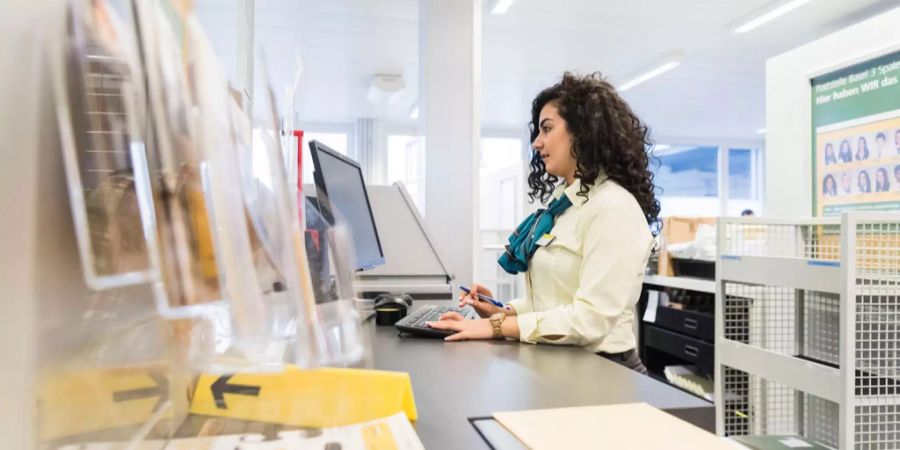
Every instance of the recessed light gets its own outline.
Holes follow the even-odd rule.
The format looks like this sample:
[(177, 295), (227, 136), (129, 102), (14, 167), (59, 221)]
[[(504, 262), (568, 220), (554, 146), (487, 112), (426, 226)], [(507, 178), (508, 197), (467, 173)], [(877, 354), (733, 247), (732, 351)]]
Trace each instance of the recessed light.
[(792, 0), (785, 3), (765, 11), (734, 29), (734, 33), (744, 33), (752, 30), (788, 13), (813, 0)]
[(490, 11), (491, 14), (502, 14), (506, 12), (511, 6), (514, 0), (495, 0), (492, 5)]
[(670, 53), (660, 61), (652, 66), (648, 69), (640, 72), (630, 77), (623, 83), (616, 87), (619, 92), (623, 92), (644, 83), (677, 67), (681, 64), (684, 56), (684, 52), (679, 50)]

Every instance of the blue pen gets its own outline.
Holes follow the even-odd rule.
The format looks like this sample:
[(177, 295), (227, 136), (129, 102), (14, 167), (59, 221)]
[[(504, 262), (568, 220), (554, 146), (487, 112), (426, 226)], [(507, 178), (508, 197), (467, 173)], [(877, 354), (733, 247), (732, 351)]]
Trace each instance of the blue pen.
[[(504, 304), (490, 297), (488, 297), (479, 293), (477, 295), (480, 300), (488, 302), (500, 308), (504, 308)], [(471, 293), (471, 289), (469, 287), (460, 285), (459, 289), (467, 293)]]

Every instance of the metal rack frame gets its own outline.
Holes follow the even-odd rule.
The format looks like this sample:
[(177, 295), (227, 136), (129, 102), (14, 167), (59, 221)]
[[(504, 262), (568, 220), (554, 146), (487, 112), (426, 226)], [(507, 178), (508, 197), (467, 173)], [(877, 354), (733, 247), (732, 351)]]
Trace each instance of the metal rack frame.
[(877, 212), (849, 212), (840, 217), (802, 220), (778, 220), (747, 218), (719, 218), (716, 287), (716, 361), (715, 370), (718, 435), (762, 434), (796, 434), (839, 448), (896, 448), (900, 443), (900, 257), (900, 214)]

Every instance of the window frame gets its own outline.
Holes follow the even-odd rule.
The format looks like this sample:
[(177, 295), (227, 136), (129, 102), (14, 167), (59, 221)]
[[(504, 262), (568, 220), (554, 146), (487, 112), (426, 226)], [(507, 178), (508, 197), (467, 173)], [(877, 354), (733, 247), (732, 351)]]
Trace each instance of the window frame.
[(751, 163), (758, 176), (755, 178), (751, 177), (752, 183), (756, 184), (756, 192), (759, 196), (760, 208), (756, 215), (764, 215), (765, 207), (765, 158), (766, 152), (764, 139), (712, 139), (671, 137), (662, 136), (653, 139), (657, 145), (717, 147), (717, 193), (719, 216), (728, 216), (728, 203), (730, 198), (729, 185), (729, 154), (731, 149), (748, 149), (754, 152)]
[(356, 133), (355, 124), (351, 123), (337, 122), (303, 122), (298, 125), (299, 129), (304, 132), (304, 141), (307, 145), (309, 141), (306, 135), (309, 133), (340, 133), (347, 135), (347, 156), (354, 160), (358, 160), (358, 151), (356, 143)]

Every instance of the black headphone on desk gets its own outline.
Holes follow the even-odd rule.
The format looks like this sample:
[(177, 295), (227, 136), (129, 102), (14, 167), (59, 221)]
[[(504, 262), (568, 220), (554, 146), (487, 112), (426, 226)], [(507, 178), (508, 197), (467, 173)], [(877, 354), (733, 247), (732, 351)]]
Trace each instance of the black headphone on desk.
[(398, 321), (407, 315), (408, 307), (412, 305), (412, 297), (406, 294), (393, 294), (385, 293), (377, 296), (374, 300), (375, 319), (377, 325), (392, 326)]

